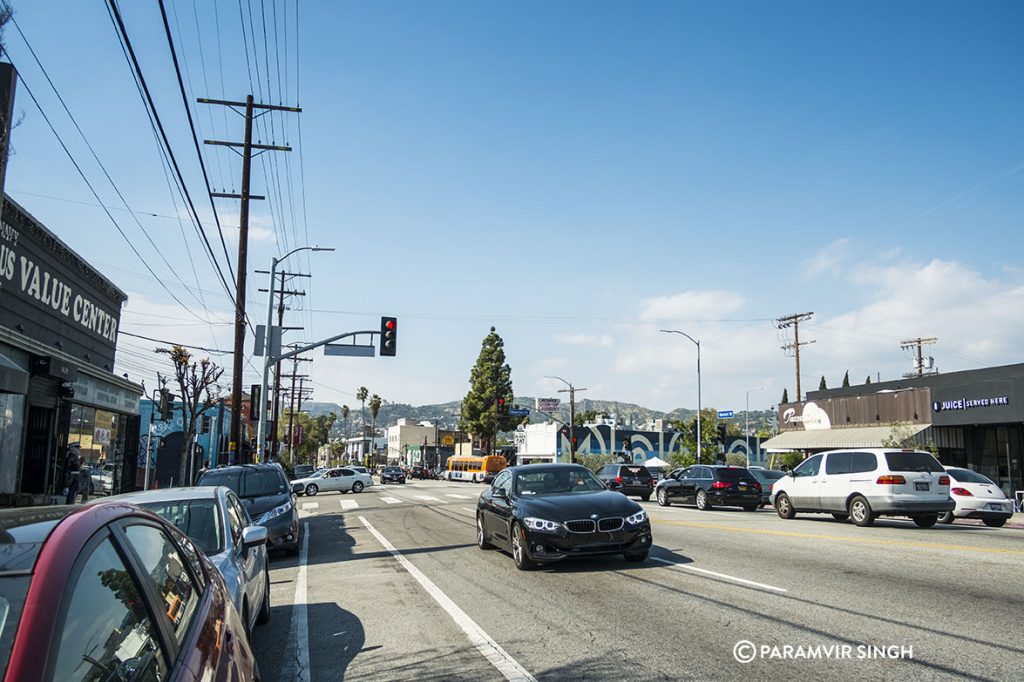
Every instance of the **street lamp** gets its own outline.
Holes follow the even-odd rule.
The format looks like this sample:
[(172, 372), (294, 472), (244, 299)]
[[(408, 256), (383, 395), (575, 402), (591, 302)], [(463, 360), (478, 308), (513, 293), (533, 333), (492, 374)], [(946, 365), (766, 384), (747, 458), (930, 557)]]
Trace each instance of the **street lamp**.
[(266, 455), (265, 440), (267, 429), (267, 395), (270, 367), (273, 362), (270, 345), (271, 334), (273, 319), (273, 295), (275, 282), (276, 266), (290, 256), (301, 251), (335, 251), (333, 247), (305, 246), (293, 249), (280, 258), (273, 257), (269, 281), (267, 319), (265, 330), (264, 357), (261, 385), (258, 426), (257, 427), (257, 461), (266, 462)]
[(702, 463), (702, 442), (701, 419), (701, 369), (700, 371), (701, 360), (700, 341), (681, 331), (675, 330), (669, 330), (661, 329), (661, 333), (672, 333), (682, 335), (694, 343), (697, 349), (697, 368), (698, 390), (697, 435), (696, 433), (697, 446), (697, 462)]
[(746, 446), (745, 449), (747, 457), (747, 467), (749, 468), (750, 464), (749, 449), (749, 394), (752, 392), (763, 390), (763, 385), (746, 391), (745, 420), (745, 427), (744, 434)]
[(588, 389), (584, 388), (576, 388), (568, 381), (560, 377), (546, 375), (545, 378), (554, 379), (561, 381), (568, 386), (568, 389), (560, 389), (558, 393), (568, 392), (570, 395), (570, 420), (569, 424), (570, 436), (570, 452), (569, 463), (574, 462), (575, 450), (575, 406), (574, 397), (576, 391), (584, 391)]

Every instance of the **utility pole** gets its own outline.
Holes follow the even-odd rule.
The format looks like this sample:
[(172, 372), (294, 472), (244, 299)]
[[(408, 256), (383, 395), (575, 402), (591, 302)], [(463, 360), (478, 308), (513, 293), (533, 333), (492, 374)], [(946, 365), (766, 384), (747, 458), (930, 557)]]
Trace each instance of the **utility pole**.
[(294, 418), (296, 410), (295, 404), (297, 395), (301, 394), (301, 382), (299, 386), (299, 391), (296, 391), (296, 381), (305, 379), (308, 375), (298, 375), (298, 362), (312, 362), (312, 358), (301, 358), (296, 356), (291, 358), (293, 365), (293, 370), (291, 376), (291, 388), (289, 392), (289, 410), (288, 427), (287, 431), (288, 435), (288, 453), (294, 460), (294, 436), (293, 432), (294, 424)]
[(569, 424), (570, 452), (569, 463), (575, 462), (575, 392), (588, 390), (585, 388), (577, 388), (571, 383), (560, 377), (554, 376), (548, 376), (544, 378), (553, 378), (561, 381), (569, 387), (566, 389), (561, 389), (557, 392), (562, 393), (568, 392), (570, 396), (570, 420)]
[(914, 372), (904, 375), (908, 378), (916, 376), (923, 376), (924, 372), (924, 368), (923, 345), (937, 343), (937, 337), (929, 337), (923, 338), (919, 337), (914, 339), (904, 340), (900, 342), (901, 349), (907, 349), (916, 347)]
[(807, 312), (798, 314), (788, 315), (777, 320), (777, 327), (779, 330), (792, 326), (794, 330), (794, 341), (781, 346), (784, 351), (793, 350), (795, 355), (796, 367), (796, 403), (802, 400), (800, 377), (800, 347), (807, 344), (815, 343), (815, 339), (802, 342), (799, 339), (799, 322), (808, 320), (813, 316), (814, 312)]
[[(242, 429), (241, 410), (245, 333), (247, 320), (245, 313), (247, 255), (250, 199), (262, 199), (266, 197), (250, 195), (251, 164), (254, 150), (260, 153), (267, 151), (291, 151), (291, 147), (274, 145), (252, 144), (252, 133), (254, 110), (260, 109), (259, 117), (271, 111), (301, 112), (301, 108), (255, 103), (253, 96), (248, 94), (244, 103), (230, 101), (199, 98), (198, 103), (227, 106), (237, 113), (242, 113), (238, 110), (244, 107), (245, 130), (243, 143), (212, 140), (204, 140), (205, 144), (230, 147), (235, 152), (241, 146), (242, 167), (241, 194), (225, 193), (210, 193), (214, 198), (240, 198), (239, 240), (236, 282), (235, 317), (235, 331), (233, 353), (231, 425), (229, 439), (229, 455), (239, 452), (239, 445), (242, 441)], [(266, 395), (259, 398), (264, 401)]]

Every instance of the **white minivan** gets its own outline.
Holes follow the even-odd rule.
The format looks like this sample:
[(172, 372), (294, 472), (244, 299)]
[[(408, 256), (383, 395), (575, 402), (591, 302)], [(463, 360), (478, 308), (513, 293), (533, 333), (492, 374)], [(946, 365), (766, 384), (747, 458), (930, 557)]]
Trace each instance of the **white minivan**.
[(954, 509), (955, 504), (950, 495), (950, 478), (939, 462), (929, 452), (880, 448), (858, 448), (849, 450), (828, 451), (811, 456), (772, 485), (770, 500), (781, 518), (792, 519), (797, 512), (830, 513), (838, 520), (852, 519), (858, 526), (870, 526), (878, 516), (908, 516), (921, 528), (934, 527), (939, 514)]

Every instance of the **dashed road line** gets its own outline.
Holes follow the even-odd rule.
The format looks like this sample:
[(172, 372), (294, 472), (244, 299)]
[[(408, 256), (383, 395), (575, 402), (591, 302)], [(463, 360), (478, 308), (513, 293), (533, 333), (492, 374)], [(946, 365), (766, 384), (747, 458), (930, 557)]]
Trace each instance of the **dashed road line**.
[(467, 507), (461, 507), (462, 510), (474, 513), (477, 511), (473, 508)]
[(738, 577), (720, 573), (685, 564), (675, 562), (657, 557), (650, 557), (651, 560), (679, 569), (698, 573), (741, 584), (747, 585), (781, 593), (788, 593), (787, 589), (753, 581)]
[(358, 518), (378, 541), (448, 614), (465, 633), (476, 648), (507, 680), (514, 682), (536, 682), (535, 678), (515, 660), (432, 581), (399, 552), (390, 542), (369, 523), (364, 516)]
[(381, 496), (380, 499), (382, 501), (386, 504), (397, 504), (403, 501), (397, 498), (390, 496)]
[(472, 496), (465, 495), (461, 494), (456, 494), (448, 493), (444, 496), (459, 499), (472, 499)]
[(343, 499), (339, 501), (341, 507), (344, 511), (355, 509), (359, 507), (359, 503), (354, 500), (349, 500)]
[(434, 496), (421, 495), (417, 495), (416, 498), (417, 499), (425, 501), (429, 501), (440, 502), (439, 498), (433, 497)]

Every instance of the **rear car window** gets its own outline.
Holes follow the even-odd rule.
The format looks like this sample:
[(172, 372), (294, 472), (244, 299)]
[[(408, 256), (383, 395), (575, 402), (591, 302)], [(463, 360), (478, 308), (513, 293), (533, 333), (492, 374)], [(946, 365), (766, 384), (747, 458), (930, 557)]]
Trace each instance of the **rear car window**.
[(630, 476), (635, 478), (650, 479), (651, 475), (647, 468), (642, 466), (622, 466), (621, 476)]
[(945, 470), (955, 481), (965, 483), (976, 483), (988, 485), (995, 485), (990, 479), (976, 472), (966, 469), (957, 468)]
[(944, 473), (944, 469), (941, 465), (931, 454), (919, 452), (886, 452), (885, 457), (889, 470), (895, 472), (929, 472)]
[(218, 506), (214, 499), (196, 499), (194, 500), (178, 500), (147, 503), (142, 505), (167, 520), (183, 532), (197, 544), (202, 551), (208, 555), (214, 555), (223, 551), (221, 537), (221, 520)]
[(757, 480), (747, 470), (736, 468), (717, 469), (718, 479), (722, 481), (733, 482), (741, 480)]

